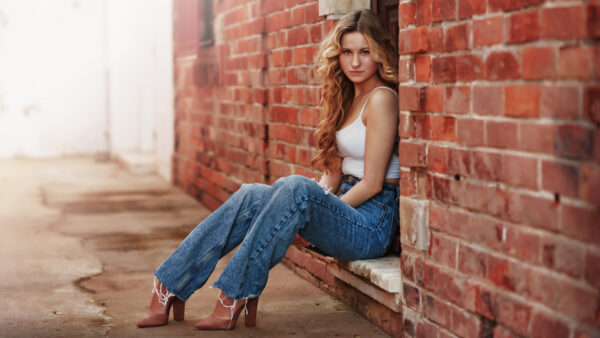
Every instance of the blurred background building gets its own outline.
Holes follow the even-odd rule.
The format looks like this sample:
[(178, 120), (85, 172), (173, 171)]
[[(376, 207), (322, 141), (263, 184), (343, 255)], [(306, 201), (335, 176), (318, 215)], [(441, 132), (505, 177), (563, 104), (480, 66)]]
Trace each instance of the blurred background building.
[(16, 1), (2, 0), (0, 6), (0, 156), (45, 157), (78, 154), (95, 154), (102, 157), (116, 157), (133, 154), (152, 160), (162, 176), (170, 178), (170, 161), (173, 145), (172, 26), (172, 2), (167, 0), (136, 1), (60, 0), (53, 1), (35, 0)]

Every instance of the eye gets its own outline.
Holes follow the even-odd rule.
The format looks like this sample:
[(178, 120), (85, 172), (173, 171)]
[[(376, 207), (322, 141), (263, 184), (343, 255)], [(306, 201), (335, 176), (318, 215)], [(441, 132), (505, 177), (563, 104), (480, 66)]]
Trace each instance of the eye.
[(367, 55), (370, 54), (369, 50), (361, 50), (361, 54), (363, 55)]
[(351, 51), (349, 50), (343, 50), (342, 53), (346, 55), (352, 54), (351, 53)]

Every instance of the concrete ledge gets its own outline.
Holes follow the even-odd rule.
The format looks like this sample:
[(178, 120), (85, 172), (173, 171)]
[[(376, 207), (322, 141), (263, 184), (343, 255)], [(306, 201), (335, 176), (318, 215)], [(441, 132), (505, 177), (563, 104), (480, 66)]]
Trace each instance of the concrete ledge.
[(375, 259), (354, 261), (351, 262), (337, 261), (340, 266), (355, 274), (370, 280), (370, 282), (388, 292), (393, 293), (398, 293), (402, 292), (402, 283), (400, 257), (396, 255), (392, 256), (391, 255)]

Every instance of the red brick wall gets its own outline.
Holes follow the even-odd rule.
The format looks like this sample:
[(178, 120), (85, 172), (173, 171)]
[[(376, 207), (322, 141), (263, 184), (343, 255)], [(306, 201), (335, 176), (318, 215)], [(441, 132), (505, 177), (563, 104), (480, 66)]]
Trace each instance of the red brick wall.
[[(311, 67), (313, 58), (328, 23), (318, 16), (318, 1), (242, 1), (225, 0), (213, 2), (214, 15), (224, 15), (225, 42), (191, 48), (186, 41), (179, 43), (186, 48), (175, 46), (176, 132), (176, 146), (174, 158), (174, 183), (195, 196), (210, 207), (215, 208), (243, 183), (259, 182), (271, 183), (279, 177), (295, 174), (315, 176), (309, 164), (314, 151), (313, 134), (317, 119), (318, 90)], [(179, 20), (175, 19), (175, 33), (188, 30), (194, 17), (180, 8), (191, 8), (195, 0), (176, 0), (175, 13), (186, 12), (189, 17)]]
[(472, 337), (484, 335), (511, 336), (577, 337), (581, 334), (598, 335), (600, 323), (599, 301), (600, 277), (600, 134), (599, 49), (600, 1), (493, 0), (424, 0), (420, 1), (401, 1), (399, 46), (401, 87), (400, 156), (402, 167), (401, 191), (404, 197), (428, 202), (429, 245), (426, 251), (403, 244), (401, 257), (404, 281), (405, 311), (405, 331), (410, 336), (445, 336), (449, 333)]

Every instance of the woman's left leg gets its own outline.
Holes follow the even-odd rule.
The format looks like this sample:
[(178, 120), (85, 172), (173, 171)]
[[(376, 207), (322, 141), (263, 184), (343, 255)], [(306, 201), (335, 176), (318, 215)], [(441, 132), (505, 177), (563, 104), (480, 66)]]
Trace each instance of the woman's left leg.
[[(357, 209), (350, 206), (333, 194), (326, 192), (315, 181), (302, 176), (290, 176), (276, 181), (271, 188), (269, 196), (253, 219), (245, 238), (220, 277), (214, 285), (223, 291), (228, 296), (236, 300), (257, 297), (265, 287), (270, 269), (282, 260), (298, 231), (309, 241), (333, 256), (347, 260), (377, 257), (383, 254), (389, 245), (390, 230), (392, 225), (384, 219), (393, 219), (391, 207), (386, 211), (383, 201), (388, 197), (374, 198)], [(392, 205), (396, 202), (385, 202)]]

